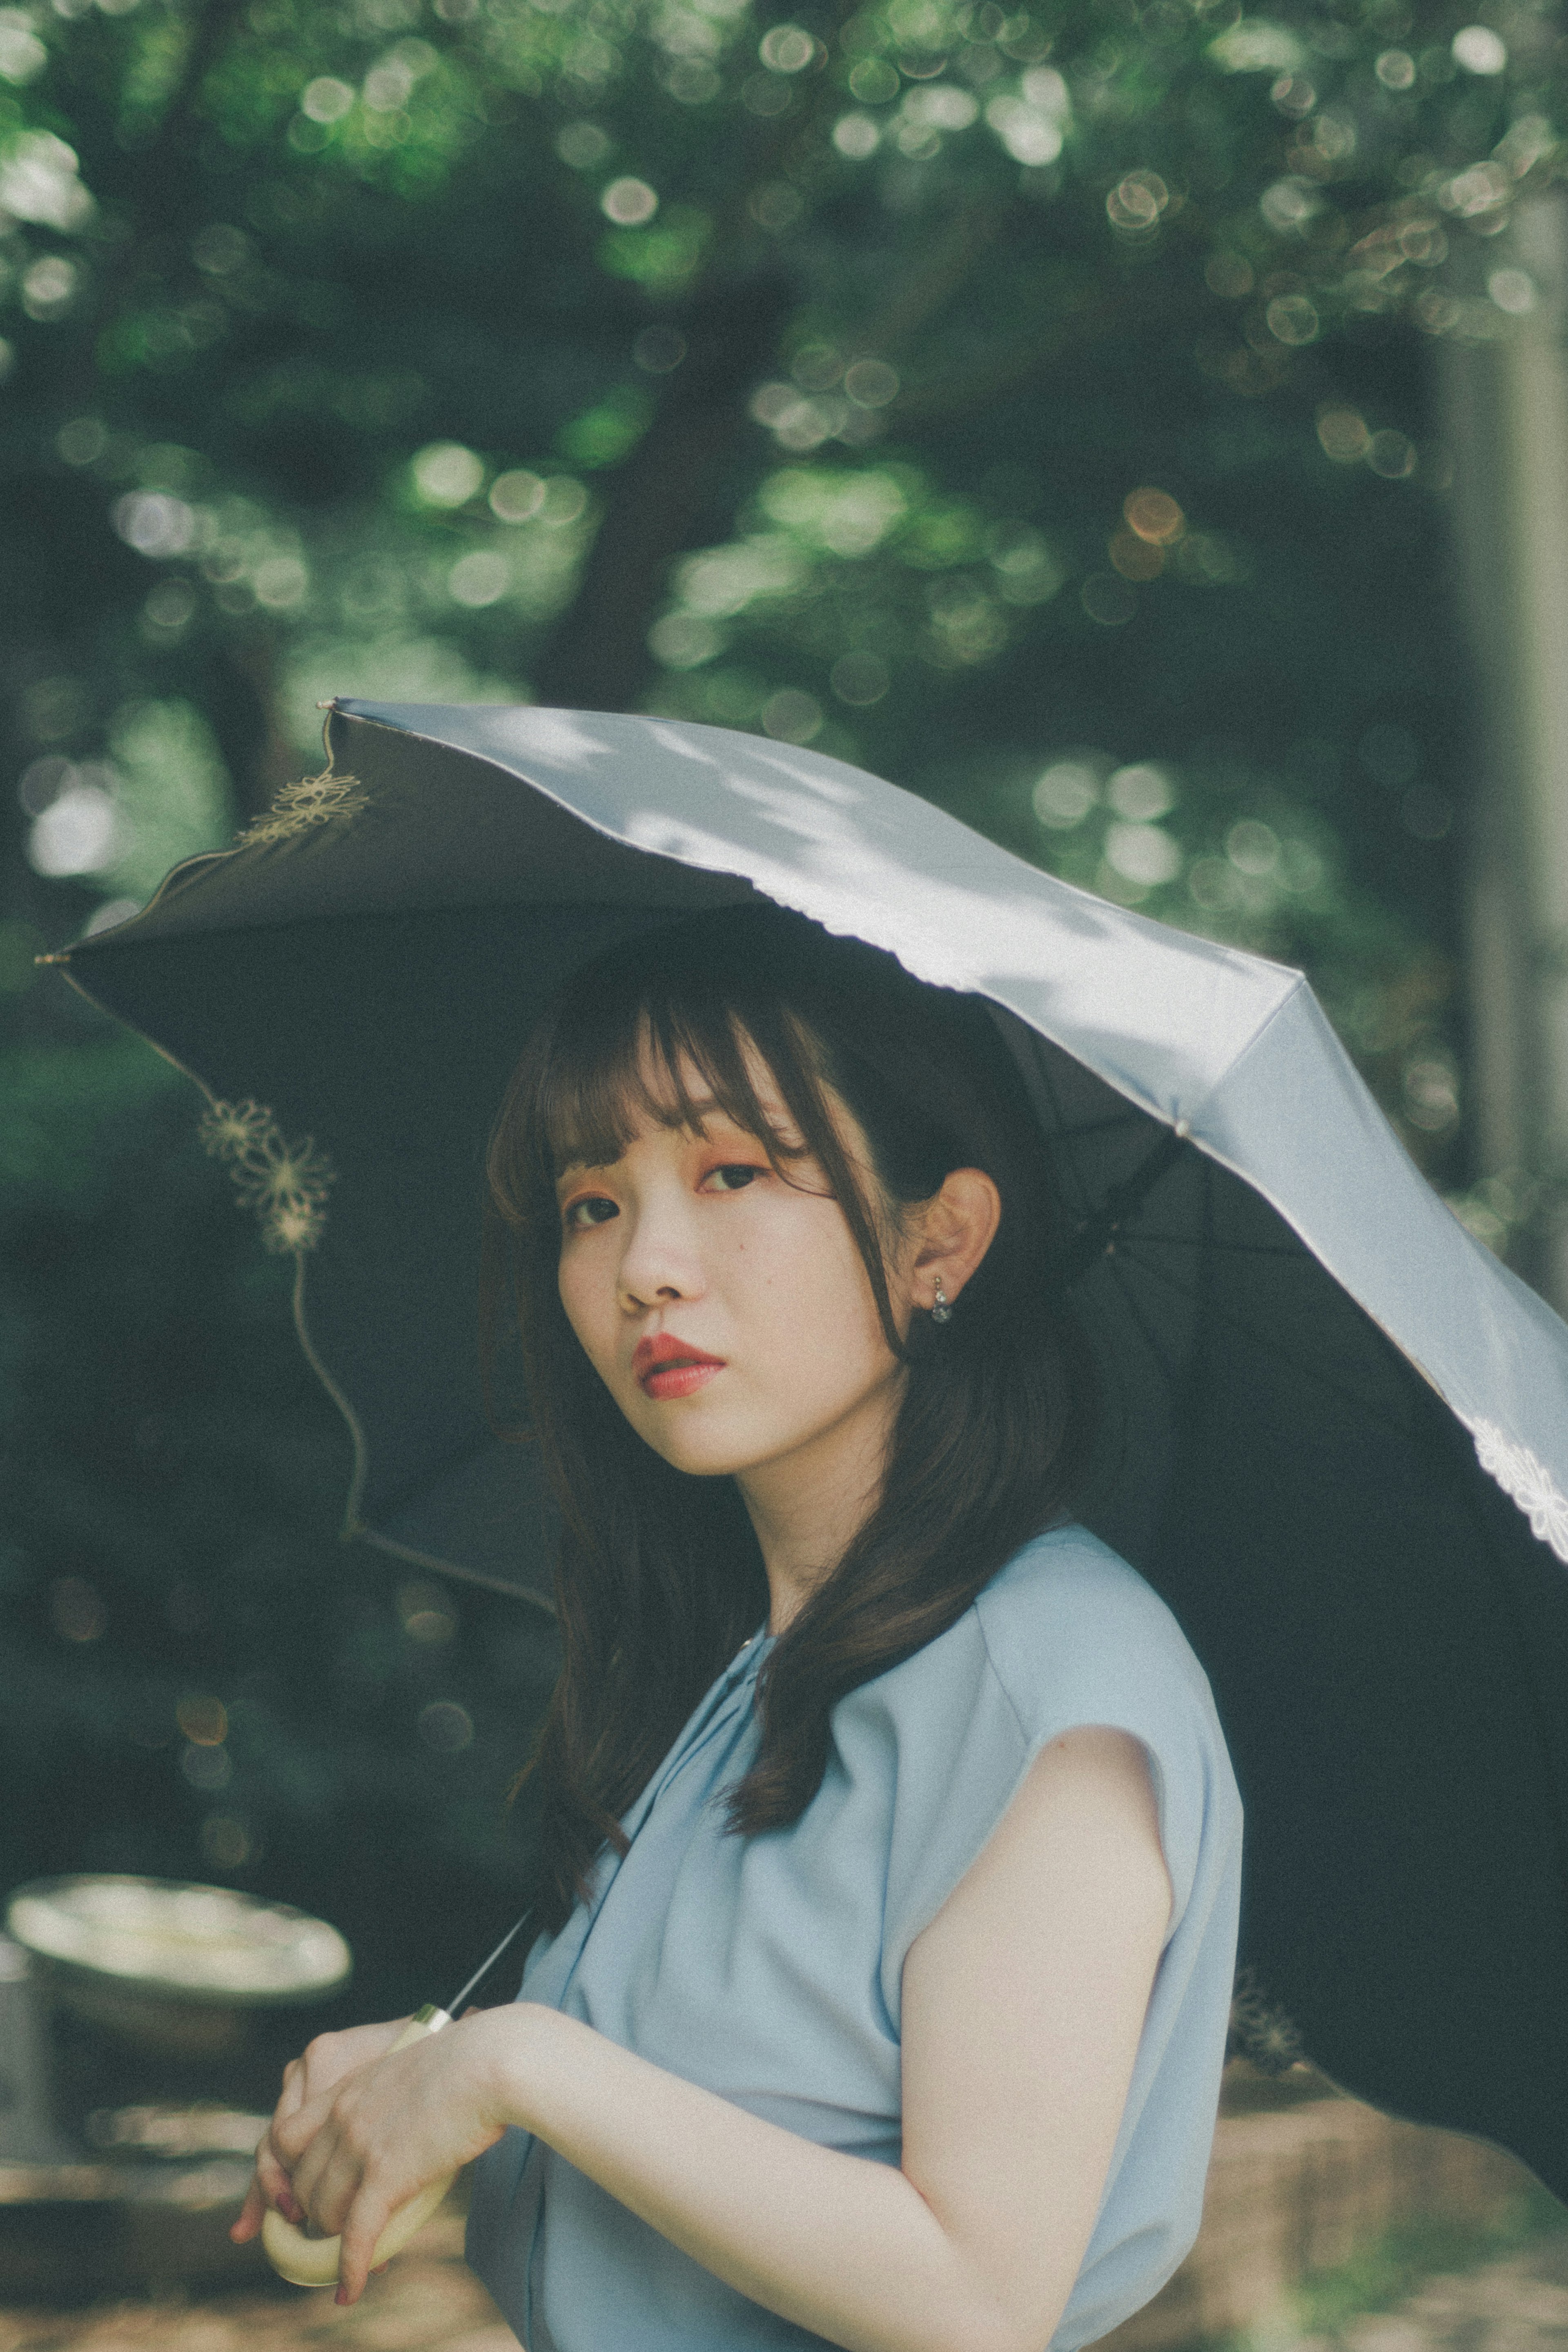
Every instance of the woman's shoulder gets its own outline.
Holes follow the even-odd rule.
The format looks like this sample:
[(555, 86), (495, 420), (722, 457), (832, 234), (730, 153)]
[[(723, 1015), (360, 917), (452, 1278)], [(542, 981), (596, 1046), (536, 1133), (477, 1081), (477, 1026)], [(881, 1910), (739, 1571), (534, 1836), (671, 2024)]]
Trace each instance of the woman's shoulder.
[(1009, 1560), (946, 1633), (841, 1701), (834, 1717), (835, 1748), (843, 1781), (877, 1792), (888, 1810), (887, 1949), (900, 1955), (941, 1905), (999, 1819), (1039, 1751), (1065, 1731), (1093, 1726), (1123, 1729), (1141, 1743), (1148, 1758), (1175, 1899), (1173, 1934), (1201, 1880), (1232, 1868), (1241, 1842), (1240, 1801), (1205, 1672), (1170, 1609), (1135, 1569), (1082, 1526), (1067, 1524), (1037, 1536)]
[(1205, 1673), (1171, 1610), (1136, 1569), (1082, 1525), (1071, 1522), (1043, 1532), (1019, 1549), (988, 1582), (973, 1603), (973, 1615), (991, 1668), (1026, 1719), (1044, 1706), (1053, 1712), (1068, 1701), (1145, 1699), (1197, 1706), (1212, 1717), (1212, 1699)]
[(900, 1712), (902, 1702), (928, 1722), (936, 1694), (949, 1687), (972, 1694), (980, 1681), (999, 1686), (1031, 1745), (1054, 1719), (1118, 1721), (1078, 1713), (1080, 1706), (1132, 1700), (1139, 1692), (1213, 1709), (1206, 1676), (1170, 1609), (1134, 1568), (1082, 1525), (1068, 1522), (1032, 1538), (999, 1569), (955, 1622), (924, 1647), (860, 1688), (867, 1704)]

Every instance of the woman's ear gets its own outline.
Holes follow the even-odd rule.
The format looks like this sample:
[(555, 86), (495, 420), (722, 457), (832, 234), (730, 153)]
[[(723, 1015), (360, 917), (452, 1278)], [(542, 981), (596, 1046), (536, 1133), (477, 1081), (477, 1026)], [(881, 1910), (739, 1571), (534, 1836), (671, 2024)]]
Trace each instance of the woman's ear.
[(950, 1171), (938, 1192), (920, 1212), (919, 1236), (911, 1271), (911, 1293), (914, 1305), (928, 1309), (936, 1302), (938, 1283), (946, 1304), (951, 1307), (983, 1259), (998, 1228), (1001, 1212), (1000, 1195), (993, 1179), (980, 1169), (966, 1168)]

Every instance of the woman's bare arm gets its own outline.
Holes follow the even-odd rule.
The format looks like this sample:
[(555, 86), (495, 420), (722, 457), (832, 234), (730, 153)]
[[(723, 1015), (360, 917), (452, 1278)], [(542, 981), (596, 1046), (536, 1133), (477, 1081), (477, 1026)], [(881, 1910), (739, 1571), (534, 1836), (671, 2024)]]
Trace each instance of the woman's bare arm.
[(1059, 2320), (1092, 2232), (1171, 1905), (1144, 1749), (1124, 1733), (1086, 1728), (1043, 1750), (987, 1848), (910, 1952), (904, 1973), (904, 2158), (901, 2170), (825, 2149), (654, 2066), (571, 2019), (527, 2002), (470, 2019), (425, 2044), (362, 2069), (329, 2096), (273, 2127), (297, 2195), (323, 2228), (344, 2231), (343, 2280), (356, 2294), (387, 2215), (427, 2180), (516, 2124), (531, 2131), (713, 2273), (769, 2309), (853, 2352), (1041, 2352)]

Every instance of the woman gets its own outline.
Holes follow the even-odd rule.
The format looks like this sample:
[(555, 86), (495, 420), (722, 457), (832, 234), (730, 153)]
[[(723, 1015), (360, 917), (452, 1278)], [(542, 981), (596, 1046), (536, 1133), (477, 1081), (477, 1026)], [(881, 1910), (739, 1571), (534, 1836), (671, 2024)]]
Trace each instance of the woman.
[(1147, 2300), (1193, 2241), (1215, 2114), (1235, 1950), (1241, 1812), (1207, 1684), (1177, 1626), (1146, 1584), (1066, 1515), (1092, 1437), (1092, 1371), (1063, 1292), (1055, 1209), (1039, 1140), (984, 1004), (914, 983), (889, 957), (773, 909), (750, 909), (658, 932), (581, 974), (529, 1043), (503, 1108), (489, 1159), (497, 1228), (509, 1245), (530, 1400), (565, 1524), (559, 1588), (566, 1660), (537, 1754), (546, 1921), (518, 2000), (391, 2057), (397, 2024), (321, 2037), (289, 2072), (237, 2235), (255, 2235), (267, 2200), (343, 2238), (340, 2300), (357, 2297), (387, 2216), (426, 2182), (478, 2156), (468, 2252), (529, 2352), (791, 2346), (1074, 2352)]

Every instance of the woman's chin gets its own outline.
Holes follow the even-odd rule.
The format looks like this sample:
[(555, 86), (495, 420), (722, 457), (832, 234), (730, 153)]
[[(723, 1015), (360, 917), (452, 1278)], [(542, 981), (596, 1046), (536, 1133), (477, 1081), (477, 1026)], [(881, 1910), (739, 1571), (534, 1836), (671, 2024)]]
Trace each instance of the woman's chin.
[(706, 1444), (684, 1433), (655, 1433), (645, 1431), (642, 1433), (653, 1450), (674, 1468), (685, 1475), (700, 1477), (716, 1477), (735, 1475), (747, 1468), (752, 1457), (749, 1452), (716, 1443)]
[(639, 1434), (672, 1467), (688, 1475), (712, 1477), (737, 1475), (779, 1449), (755, 1432), (742, 1432), (725, 1424), (728, 1417), (703, 1412), (695, 1397), (651, 1412), (645, 1408), (632, 1419)]

